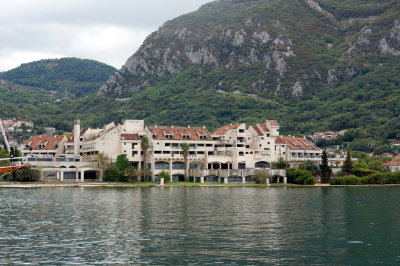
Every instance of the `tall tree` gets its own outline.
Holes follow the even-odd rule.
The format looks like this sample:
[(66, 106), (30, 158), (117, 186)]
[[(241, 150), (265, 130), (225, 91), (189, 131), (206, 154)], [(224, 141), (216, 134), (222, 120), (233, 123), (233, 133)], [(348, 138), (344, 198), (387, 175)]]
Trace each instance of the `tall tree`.
[(332, 170), (331, 169), (329, 166), (328, 162), (328, 158), (326, 150), (324, 150), (322, 154), (321, 161), (321, 163), (319, 167), (321, 172), (322, 179), (322, 183), (328, 183), (331, 175)]
[(348, 175), (352, 173), (353, 169), (353, 163), (351, 159), (351, 155), (349, 149), (347, 152), (346, 158), (342, 166), (342, 172), (346, 175)]
[(182, 152), (184, 159), (185, 177), (185, 182), (188, 182), (189, 180), (188, 168), (189, 169), (188, 159), (190, 147), (188, 143), (182, 143), (181, 146)]
[(109, 157), (105, 154), (101, 152), (102, 153), (97, 153), (94, 157), (94, 159), (93, 166), (99, 168), (100, 170), (100, 181), (103, 181), (104, 173), (108, 166), (109, 162)]
[(148, 151), (150, 147), (150, 145), (149, 140), (147, 136), (143, 136), (141, 139), (141, 147), (143, 154), (143, 169), (142, 174), (143, 172), (143, 177), (144, 181), (147, 181), (147, 172), (148, 174), (147, 167), (147, 159)]
[(288, 164), (287, 159), (286, 161), (283, 157), (279, 157), (277, 161), (272, 163), (272, 168), (275, 169), (284, 169), (288, 168)]

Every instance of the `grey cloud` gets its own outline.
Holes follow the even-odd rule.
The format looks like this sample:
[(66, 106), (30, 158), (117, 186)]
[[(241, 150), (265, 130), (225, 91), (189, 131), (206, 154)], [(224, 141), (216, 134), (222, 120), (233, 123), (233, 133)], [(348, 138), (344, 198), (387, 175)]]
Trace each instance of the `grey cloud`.
[[(138, 49), (145, 37), (168, 20), (183, 14), (193, 11), (211, 0), (147, 0), (143, 1), (135, 0), (37, 0), (1, 0), (2, 14), (0, 18), (0, 71), (15, 67), (21, 63), (28, 62), (20, 58), (22, 54), (32, 54), (27, 61), (42, 55), (58, 55), (73, 56), (98, 60), (119, 67)], [(86, 43), (80, 47), (79, 42), (84, 38)], [(112, 36), (108, 39), (106, 35), (109, 31)], [(93, 38), (93, 43), (88, 43)]]

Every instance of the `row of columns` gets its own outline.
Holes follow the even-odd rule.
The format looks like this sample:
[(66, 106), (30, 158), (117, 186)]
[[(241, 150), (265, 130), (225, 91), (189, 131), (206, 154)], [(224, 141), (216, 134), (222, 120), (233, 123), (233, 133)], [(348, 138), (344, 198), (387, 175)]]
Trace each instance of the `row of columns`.
[[(84, 182), (84, 176), (85, 170), (78, 170), (78, 168), (75, 172), (75, 182)], [(60, 170), (56, 172), (57, 180), (64, 181), (64, 172), (67, 172), (64, 170), (68, 168), (60, 168)], [(67, 169), (69, 170), (70, 173), (71, 171), (71, 169)], [(79, 174), (80, 172), (80, 176), (79, 178)]]

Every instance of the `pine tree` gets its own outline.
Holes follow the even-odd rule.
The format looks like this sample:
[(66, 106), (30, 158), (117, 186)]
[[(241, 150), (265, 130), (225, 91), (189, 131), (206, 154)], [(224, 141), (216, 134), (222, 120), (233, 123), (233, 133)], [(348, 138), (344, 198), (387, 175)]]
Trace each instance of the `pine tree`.
[(329, 166), (328, 162), (328, 158), (326, 150), (324, 150), (322, 154), (320, 168), (322, 179), (322, 183), (326, 183), (329, 181), (331, 174), (332, 171), (330, 167)]
[(353, 169), (353, 163), (351, 159), (350, 151), (347, 151), (347, 155), (342, 167), (342, 172), (346, 175), (348, 175), (352, 173)]

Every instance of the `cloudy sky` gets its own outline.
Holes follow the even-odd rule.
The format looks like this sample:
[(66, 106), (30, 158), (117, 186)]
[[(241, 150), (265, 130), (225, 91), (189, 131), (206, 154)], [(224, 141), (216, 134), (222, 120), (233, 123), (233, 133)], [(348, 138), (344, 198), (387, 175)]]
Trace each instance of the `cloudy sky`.
[(212, 0), (0, 0), (0, 71), (5, 71), (16, 67), (23, 63), (49, 58), (74, 57), (97, 60), (119, 68), (124, 64), (128, 57), (136, 51), (147, 36), (154, 31), (166, 21), (180, 15), (196, 10), (203, 4)]

